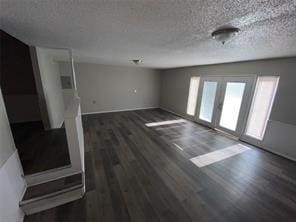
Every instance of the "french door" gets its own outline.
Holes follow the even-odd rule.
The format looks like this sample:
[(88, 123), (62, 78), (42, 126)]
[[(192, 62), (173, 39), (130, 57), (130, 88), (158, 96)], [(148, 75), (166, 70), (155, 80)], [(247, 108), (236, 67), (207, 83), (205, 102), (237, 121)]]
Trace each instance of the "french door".
[(229, 76), (217, 77), (212, 76), (210, 77), (202, 77), (201, 79), (198, 96), (197, 107), (197, 120), (202, 123), (212, 128), (218, 129), (238, 137), (242, 134), (247, 115), (247, 111), (250, 104), (252, 89), (255, 79), (256, 78), (248, 76), (244, 77)]

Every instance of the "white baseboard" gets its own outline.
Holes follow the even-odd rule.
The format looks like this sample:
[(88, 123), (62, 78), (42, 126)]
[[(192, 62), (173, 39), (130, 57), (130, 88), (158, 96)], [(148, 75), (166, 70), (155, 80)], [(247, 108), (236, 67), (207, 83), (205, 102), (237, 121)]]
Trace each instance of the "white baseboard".
[(70, 166), (66, 166), (66, 167), (57, 168), (50, 170), (41, 172), (36, 174), (26, 175), (25, 178), (28, 187), (31, 186), (47, 182), (61, 178), (68, 176), (75, 175), (73, 174), (81, 173), (81, 171), (74, 169)]
[(155, 109), (160, 107), (142, 107), (140, 108), (125, 109), (113, 110), (106, 110), (102, 111), (90, 112), (83, 112), (80, 114), (85, 115), (98, 114), (107, 113), (118, 112), (129, 111), (140, 110), (151, 109)]
[(177, 113), (168, 109), (162, 107), (158, 107), (161, 109), (168, 112), (180, 117), (181, 117), (185, 119), (190, 121), (195, 122), (194, 119), (184, 115), (180, 114)]
[(59, 124), (59, 128), (63, 128), (62, 127), (64, 123), (64, 120)]
[(242, 139), (241, 141), (254, 146), (260, 149), (262, 149), (270, 153), (274, 154), (278, 156), (280, 156), (289, 160), (296, 162), (296, 159), (292, 157), (285, 154), (281, 153), (277, 151), (272, 150), (269, 148), (263, 145), (257, 145), (253, 144), (250, 142), (246, 140)]
[(42, 199), (26, 204), (23, 204), (21, 207), (25, 213), (26, 215), (30, 215), (36, 213), (62, 205), (82, 198), (84, 194), (84, 192), (83, 188), (79, 188), (77, 189), (71, 190), (60, 194), (55, 196)]

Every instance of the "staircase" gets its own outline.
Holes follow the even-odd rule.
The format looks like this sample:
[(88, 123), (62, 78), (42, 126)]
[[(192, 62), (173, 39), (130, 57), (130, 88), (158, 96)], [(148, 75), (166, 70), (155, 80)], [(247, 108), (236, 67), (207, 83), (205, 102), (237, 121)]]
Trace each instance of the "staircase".
[(26, 215), (34, 214), (35, 213), (58, 206), (59, 205), (63, 204), (82, 198), (84, 191), (84, 177), (83, 173), (75, 173), (77, 174), (70, 175), (60, 178), (42, 183), (34, 185), (28, 186), (22, 200), (19, 205)]
[[(19, 204), (20, 207), (26, 215), (32, 214), (58, 206), (78, 199), (83, 197), (85, 190), (85, 178), (84, 174), (85, 170), (84, 155), (84, 139), (81, 116), (80, 99), (76, 95), (66, 109), (64, 121), (65, 129), (49, 132), (54, 134), (53, 137), (56, 137), (56, 133), (66, 136), (66, 143), (63, 144), (68, 148), (68, 151), (70, 160), (68, 166), (56, 168), (50, 170), (42, 169), (45, 171), (35, 174), (24, 176), (27, 183), (27, 187), (22, 199)], [(39, 136), (38, 139), (46, 143), (43, 147), (47, 146), (51, 147), (50, 152), (46, 153), (46, 157), (53, 157), (48, 164), (52, 164), (52, 162), (61, 159), (57, 154), (61, 147), (57, 142), (49, 143), (54, 140), (47, 141), (43, 137)], [(41, 165), (47, 165), (42, 160)], [(72, 94), (77, 95), (77, 93)]]

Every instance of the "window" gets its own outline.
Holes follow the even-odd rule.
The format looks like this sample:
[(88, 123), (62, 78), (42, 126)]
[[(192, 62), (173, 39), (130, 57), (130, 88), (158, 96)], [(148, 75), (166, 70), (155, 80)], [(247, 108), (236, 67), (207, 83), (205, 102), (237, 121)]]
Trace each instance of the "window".
[(246, 130), (245, 134), (255, 139), (262, 140), (264, 136), (265, 131), (271, 110), (274, 98), (277, 88), (279, 77), (273, 76), (264, 76), (258, 77), (255, 91), (250, 111), (248, 118)]
[(243, 99), (244, 92), (246, 83), (236, 82), (228, 82), (226, 85), (226, 89), (224, 99), (222, 111), (220, 120), (219, 125), (225, 128), (235, 131), (236, 129), (240, 111), (241, 106)]
[(187, 114), (190, 115), (194, 116), (196, 107), (198, 92), (200, 78), (198, 77), (191, 77), (190, 82), (189, 93), (188, 97), (187, 110)]
[(204, 81), (203, 92), (202, 97), (200, 110), (199, 117), (200, 119), (208, 122), (212, 122), (212, 117), (214, 109), (215, 100), (216, 96), (217, 86), (218, 83), (213, 81)]

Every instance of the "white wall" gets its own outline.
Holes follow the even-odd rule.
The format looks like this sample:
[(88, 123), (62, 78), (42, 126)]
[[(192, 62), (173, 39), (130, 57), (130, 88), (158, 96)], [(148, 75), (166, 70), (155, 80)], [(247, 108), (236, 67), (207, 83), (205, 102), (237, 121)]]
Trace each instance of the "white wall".
[(1, 90), (0, 91), (0, 220), (7, 222), (15, 222), (22, 221), (24, 215), (19, 206), (19, 202), (22, 197), (25, 187), (25, 182), (21, 176), (23, 172), (22, 169), (10, 129), (8, 119), (6, 113), (5, 107), (3, 101)]
[(53, 60), (50, 54), (47, 49), (37, 47), (37, 55), (40, 72), (43, 90), (48, 112), (49, 120), (51, 128), (60, 128), (64, 120), (64, 104), (60, 78), (59, 69), (58, 63)]
[(160, 104), (163, 108), (184, 116), (191, 117), (187, 116), (186, 111), (188, 93), (190, 78), (191, 76), (214, 75), (244, 75), (248, 74), (259, 75), (279, 75), (280, 79), (278, 88), (267, 129), (262, 145), (265, 148), (273, 152), (275, 152), (292, 159), (296, 159), (296, 136), (291, 136), (291, 132), (295, 132), (296, 128), (296, 86), (296, 57), (292, 58), (280, 59), (263, 60), (247, 62), (231, 63), (227, 64), (211, 65), (182, 68), (163, 70), (161, 73), (161, 95)]
[[(75, 68), (77, 83), (78, 93), (81, 99), (81, 103), (82, 113), (86, 113), (101, 112), (121, 110), (154, 107), (159, 107), (159, 89), (160, 85), (159, 72), (155, 70), (135, 67), (126, 67), (103, 65), (84, 63), (75, 63)], [(60, 71), (61, 75), (70, 75), (70, 71), (68, 63), (60, 62)]]

